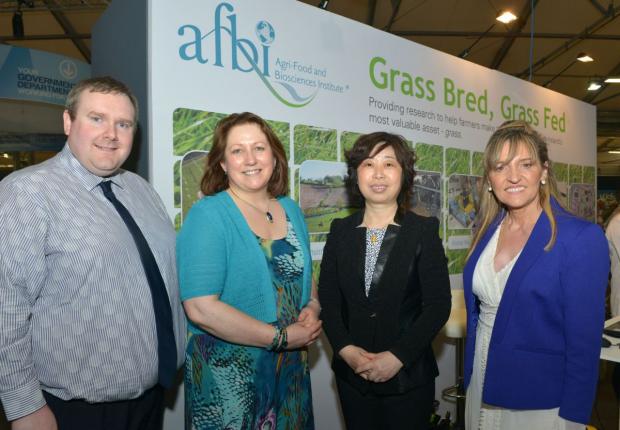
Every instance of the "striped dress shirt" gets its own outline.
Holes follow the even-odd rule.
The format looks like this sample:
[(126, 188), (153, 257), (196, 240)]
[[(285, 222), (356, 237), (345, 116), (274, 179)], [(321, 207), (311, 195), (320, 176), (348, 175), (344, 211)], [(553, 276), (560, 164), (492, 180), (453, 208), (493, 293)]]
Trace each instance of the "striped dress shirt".
[[(123, 221), (98, 185), (103, 179), (84, 169), (66, 144), (61, 153), (47, 161), (11, 174), (0, 183), (0, 396), (8, 421), (33, 413), (45, 404), (41, 389), (64, 400), (83, 399), (90, 403), (134, 399), (156, 384), (158, 367), (156, 330), (151, 294), (137, 248)], [(114, 193), (132, 215), (149, 243), (166, 285), (171, 305), (179, 366), (184, 362), (185, 320), (179, 297), (175, 260), (175, 233), (162, 202), (152, 187), (138, 175), (122, 170), (112, 178)]]

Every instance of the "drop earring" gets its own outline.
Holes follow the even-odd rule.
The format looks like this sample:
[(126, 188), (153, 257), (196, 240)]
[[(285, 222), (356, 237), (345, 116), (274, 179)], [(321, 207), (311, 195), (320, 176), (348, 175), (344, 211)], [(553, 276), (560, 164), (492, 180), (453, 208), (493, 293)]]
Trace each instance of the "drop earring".
[(546, 180), (542, 179), (541, 181), (541, 185), (543, 185), (543, 187), (546, 183)]
[(492, 188), (489, 184), (488, 188), (488, 192), (492, 192)]

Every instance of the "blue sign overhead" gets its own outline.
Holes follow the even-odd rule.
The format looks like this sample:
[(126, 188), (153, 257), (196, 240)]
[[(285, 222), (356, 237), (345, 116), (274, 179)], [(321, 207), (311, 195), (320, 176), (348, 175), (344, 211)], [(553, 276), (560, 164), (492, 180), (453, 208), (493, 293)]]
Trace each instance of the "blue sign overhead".
[(90, 65), (78, 60), (60, 55), (26, 48), (6, 45), (0, 45), (0, 98), (33, 101), (64, 105), (67, 94), (76, 83), (91, 76)]

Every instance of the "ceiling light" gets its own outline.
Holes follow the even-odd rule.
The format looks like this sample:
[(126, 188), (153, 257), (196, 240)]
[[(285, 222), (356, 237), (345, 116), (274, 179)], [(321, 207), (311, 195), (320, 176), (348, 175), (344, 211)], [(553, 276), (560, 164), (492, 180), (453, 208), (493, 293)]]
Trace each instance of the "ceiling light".
[(596, 81), (591, 81), (589, 84), (589, 86), (587, 88), (588, 91), (596, 91), (600, 89), (602, 85), (601, 84), (600, 82)]
[(504, 11), (495, 19), (505, 24), (507, 24), (517, 19), (517, 18), (512, 12), (508, 11)]
[(585, 63), (586, 62), (590, 62), (594, 61), (594, 59), (586, 53), (582, 53), (584, 52), (580, 53), (579, 53), (576, 58), (577, 60)]
[[(570, 68), (570, 67), (578, 61), (581, 62), (590, 62), (595, 60), (587, 54), (585, 53), (579, 53), (573, 60), (558, 73), (555, 75), (549, 80), (542, 85), (544, 87), (548, 87), (548, 85)], [(590, 90), (591, 85), (588, 89)]]
[(610, 77), (604, 80), (606, 81), (604, 82), (609, 83), (620, 83), (620, 77)]
[(608, 153), (611, 154), (620, 154), (620, 150), (609, 150)]

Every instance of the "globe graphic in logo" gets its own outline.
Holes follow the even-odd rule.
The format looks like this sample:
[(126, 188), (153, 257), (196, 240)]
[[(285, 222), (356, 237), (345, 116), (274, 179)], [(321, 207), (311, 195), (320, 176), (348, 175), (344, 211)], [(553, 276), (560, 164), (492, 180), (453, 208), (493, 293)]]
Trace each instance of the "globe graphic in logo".
[(256, 34), (260, 42), (264, 45), (270, 45), (274, 41), (275, 37), (275, 31), (270, 23), (266, 21), (259, 21), (256, 26)]
[(78, 73), (77, 66), (73, 61), (69, 60), (62, 60), (59, 65), (59, 71), (62, 76), (68, 80), (72, 80), (76, 78)]

